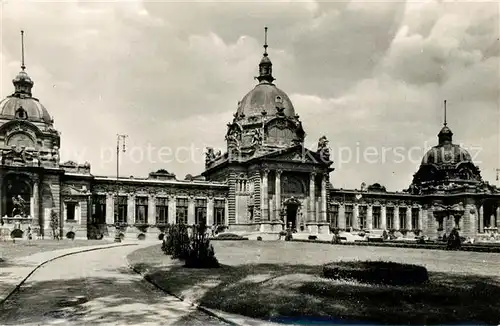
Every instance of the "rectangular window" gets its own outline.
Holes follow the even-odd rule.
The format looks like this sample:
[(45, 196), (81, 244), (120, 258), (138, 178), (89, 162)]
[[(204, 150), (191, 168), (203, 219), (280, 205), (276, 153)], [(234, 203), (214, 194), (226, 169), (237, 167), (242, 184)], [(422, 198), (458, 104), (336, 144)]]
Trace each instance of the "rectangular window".
[(188, 216), (188, 199), (186, 198), (177, 198), (176, 205), (176, 223), (179, 224), (187, 224), (188, 222), (187, 218)]
[(349, 228), (353, 226), (353, 205), (345, 205), (345, 214), (346, 224), (346, 228)]
[(135, 219), (136, 219), (135, 223), (138, 224), (147, 224), (148, 222), (148, 198), (146, 197), (136, 197), (136, 215)]
[(69, 221), (74, 221), (75, 219), (75, 215), (76, 205), (78, 205), (74, 202), (67, 202), (66, 205), (66, 220)]
[(366, 229), (367, 225), (367, 206), (359, 206), (359, 227), (362, 229)]
[(126, 196), (119, 196), (117, 202), (118, 209), (117, 210), (115, 214), (115, 222), (122, 223), (127, 223), (127, 218), (128, 218), (127, 214), (128, 206), (128, 197)]
[(400, 207), (399, 210), (399, 229), (402, 230), (407, 228), (406, 217), (407, 212), (407, 208), (405, 207)]
[(167, 198), (156, 198), (156, 220), (157, 224), (167, 224), (168, 222), (168, 205)]
[(207, 200), (205, 199), (196, 199), (195, 204), (195, 224), (202, 224), (202, 223), (206, 224), (207, 222)]
[(97, 195), (93, 197), (92, 202), (92, 207), (91, 224), (103, 224), (105, 223), (106, 213), (106, 196), (101, 195)]
[(387, 229), (393, 229), (394, 227), (394, 207), (386, 207), (386, 217)]
[(338, 227), (339, 213), (339, 205), (337, 204), (331, 204), (330, 207), (330, 209), (328, 213), (328, 222), (334, 227)]
[(373, 209), (372, 213), (373, 221), (373, 228), (376, 229), (380, 229), (381, 227), (381, 207), (379, 206), (374, 206)]
[(412, 225), (413, 229), (420, 229), (419, 220), (419, 208), (412, 208)]
[(223, 200), (214, 200), (214, 224), (217, 225), (225, 225), (225, 201)]

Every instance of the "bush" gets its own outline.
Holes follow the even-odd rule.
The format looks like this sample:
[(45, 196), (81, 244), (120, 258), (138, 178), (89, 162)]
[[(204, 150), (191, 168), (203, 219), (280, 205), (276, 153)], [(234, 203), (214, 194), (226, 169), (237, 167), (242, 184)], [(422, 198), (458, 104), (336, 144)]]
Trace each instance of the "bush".
[(141, 241), (146, 239), (146, 235), (144, 233), (140, 233), (137, 237), (138, 240), (142, 240)]
[(203, 224), (193, 226), (193, 232), (192, 236), (190, 240), (190, 244), (188, 252), (185, 261), (185, 267), (196, 268), (215, 268), (220, 267), (219, 263), (215, 256), (215, 253), (213, 247), (210, 243), (207, 234), (207, 229), (205, 223), (201, 223)]
[(162, 248), (165, 254), (171, 256), (175, 259), (185, 259), (188, 253), (190, 242), (188, 233), (188, 229), (186, 225), (182, 223), (179, 224), (169, 225), (167, 229), (168, 231), (163, 241), (164, 241)]
[(20, 229), (14, 229), (10, 234), (10, 235), (12, 239), (19, 238), (23, 238), (23, 236), (24, 232)]
[(317, 240), (317, 236), (315, 235), (309, 235), (308, 238), (310, 240)]
[(71, 231), (66, 234), (66, 238), (73, 240), (75, 239), (75, 233)]
[(160, 233), (158, 236), (158, 240), (163, 241), (165, 236), (165, 234), (164, 233)]
[(356, 280), (360, 282), (367, 283), (394, 285), (407, 285), (420, 284), (428, 281), (428, 273), (425, 267), (422, 266), (379, 261), (351, 261), (347, 262), (336, 262), (324, 265), (323, 270), (323, 276), (329, 278), (337, 279)]
[(291, 241), (293, 239), (292, 230), (288, 228), (286, 231), (285, 240), (286, 241)]
[(262, 241), (262, 237), (260, 236), (258, 236), (257, 239), (257, 241)]

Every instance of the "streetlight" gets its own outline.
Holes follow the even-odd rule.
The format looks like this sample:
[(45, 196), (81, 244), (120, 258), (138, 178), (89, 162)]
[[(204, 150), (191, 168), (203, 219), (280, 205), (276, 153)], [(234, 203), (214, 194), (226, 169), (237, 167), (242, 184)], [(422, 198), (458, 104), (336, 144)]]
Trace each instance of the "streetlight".
[(115, 208), (115, 215), (114, 213), (115, 221), (115, 237), (114, 242), (121, 242), (120, 232), (119, 211), (119, 201), (118, 203), (119, 195), (119, 167), (120, 147), (120, 143), (122, 143), (122, 152), (126, 151), (125, 143), (125, 139), (129, 136), (128, 135), (122, 134), (117, 134), (117, 143), (116, 152), (117, 156), (116, 167), (116, 185)]

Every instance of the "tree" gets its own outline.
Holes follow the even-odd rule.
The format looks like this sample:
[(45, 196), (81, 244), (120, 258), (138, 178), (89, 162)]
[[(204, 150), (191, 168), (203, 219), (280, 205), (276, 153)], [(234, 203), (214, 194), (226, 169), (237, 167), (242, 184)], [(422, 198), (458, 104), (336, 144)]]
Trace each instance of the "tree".
[(60, 240), (59, 231), (59, 215), (56, 210), (52, 209), (50, 215), (50, 227), (52, 231), (53, 239), (55, 239)]

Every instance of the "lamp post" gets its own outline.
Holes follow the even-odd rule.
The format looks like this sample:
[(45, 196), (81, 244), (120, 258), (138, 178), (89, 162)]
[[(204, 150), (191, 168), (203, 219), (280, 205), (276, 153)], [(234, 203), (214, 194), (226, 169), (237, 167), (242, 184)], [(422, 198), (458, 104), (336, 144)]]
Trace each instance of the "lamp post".
[(120, 232), (119, 211), (119, 201), (118, 203), (119, 195), (119, 168), (120, 148), (120, 144), (122, 144), (122, 152), (126, 152), (125, 139), (129, 136), (124, 134), (117, 134), (117, 143), (116, 152), (117, 156), (116, 167), (116, 184), (115, 207), (115, 211), (114, 215), (115, 221), (115, 237), (114, 242), (121, 242)]

